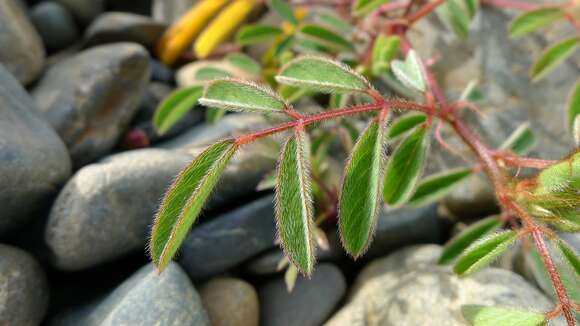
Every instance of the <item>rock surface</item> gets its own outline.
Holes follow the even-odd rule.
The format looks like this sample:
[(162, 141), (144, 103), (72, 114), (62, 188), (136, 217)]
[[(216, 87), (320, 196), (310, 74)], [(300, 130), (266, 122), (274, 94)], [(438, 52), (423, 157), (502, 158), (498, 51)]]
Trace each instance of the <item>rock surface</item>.
[(11, 246), (0, 244), (0, 325), (20, 326), (39, 325), (47, 309), (49, 296), (46, 277), (41, 267), (35, 259), (23, 250)]
[(219, 278), (211, 280), (200, 288), (200, 295), (204, 306), (208, 314), (210, 322), (212, 326), (258, 326), (259, 318), (259, 308), (258, 297), (256, 292), (252, 285), (240, 279), (230, 278)]
[(152, 9), (152, 15), (155, 20), (166, 23), (171, 23), (175, 22), (178, 18), (185, 14), (192, 6), (196, 4), (196, 0), (153, 0)]
[(395, 325), (465, 325), (465, 321), (461, 315), (460, 306), (466, 304), (498, 305), (509, 306), (545, 311), (551, 309), (551, 303), (545, 296), (519, 276), (509, 271), (493, 268), (488, 268), (465, 278), (458, 278), (448, 266), (437, 266), (436, 262), (441, 252), (441, 247), (433, 245), (408, 247), (387, 257), (373, 261), (361, 271), (354, 284), (347, 303), (326, 325), (330, 326)]
[(70, 45), (78, 38), (79, 32), (72, 16), (65, 7), (56, 2), (47, 1), (40, 3), (33, 7), (30, 14), (32, 22), (40, 35), (46, 48), (50, 51), (62, 49)]
[(26, 85), (35, 80), (42, 70), (44, 64), (45, 54), (44, 48), (40, 37), (34, 27), (29, 20), (25, 13), (15, 0), (2, 0), (0, 3), (0, 46), (2, 49), (0, 52), (0, 64), (3, 64), (9, 72), (13, 74), (21, 83)]
[(99, 46), (82, 52), (70, 58), (64, 59), (48, 69), (46, 73), (35, 88), (33, 94), (41, 113), (59, 133), (69, 148), (75, 165), (82, 166), (104, 155), (113, 147), (137, 110), (142, 95), (149, 80), (149, 59), (146, 50), (137, 44), (127, 43)]
[[(61, 269), (70, 270), (84, 269), (121, 256), (145, 246), (150, 226), (163, 194), (181, 169), (193, 158), (192, 154), (158, 149), (141, 149), (111, 156), (98, 163), (89, 165), (78, 171), (61, 192), (51, 210), (45, 234), (45, 239), (53, 255), (55, 265)], [(249, 151), (234, 157), (226, 169), (206, 208), (221, 207), (231, 201), (252, 193), (264, 174), (273, 167), (274, 162), (252, 151), (250, 146)], [(269, 221), (273, 223), (273, 215)], [(269, 240), (273, 242), (273, 235)], [(196, 154), (202, 149), (198, 148)]]
[(149, 49), (154, 49), (155, 43), (165, 30), (166, 25), (155, 21), (148, 17), (130, 13), (116, 12), (108, 12), (99, 16), (88, 28), (85, 34), (85, 46), (90, 47), (102, 44), (120, 42), (131, 42), (140, 44)]
[(104, 10), (105, 0), (89, 0), (91, 1), (83, 0), (56, 0), (60, 3), (70, 10), (70, 11), (80, 23), (84, 26), (88, 25), (94, 19)]
[(14, 77), (0, 65), (0, 187), (0, 234), (24, 223), (48, 198), (56, 193), (61, 185), (65, 183), (71, 172), (70, 157), (62, 141), (50, 126), (38, 115), (35, 103)]
[(76, 326), (80, 325), (87, 326), (155, 325), (160, 326), (210, 326), (209, 321), (198, 294), (186, 275), (177, 264), (171, 263), (163, 273), (159, 274), (152, 265), (146, 265), (124, 282), (110, 294), (100, 301), (81, 308), (59, 317), (52, 323), (56, 326)]
[(183, 243), (179, 261), (192, 279), (202, 279), (224, 271), (265, 250), (273, 247), (276, 231), (275, 224), (273, 196), (267, 196), (220, 216), (214, 219), (193, 228), (191, 232)]
[(319, 326), (329, 317), (333, 310), (344, 295), (346, 290), (346, 282), (340, 270), (332, 264), (319, 264), (308, 281), (300, 275), (292, 292), (288, 293), (283, 277), (279, 278), (268, 283), (259, 290), (261, 309), (261, 325), (292, 326)]
[(45, 233), (45, 239), (53, 255), (55, 265), (66, 270), (76, 270), (86, 268), (122, 255), (144, 246), (152, 219), (163, 193), (174, 177), (192, 159), (188, 155), (155, 149), (144, 149), (113, 155), (98, 163), (86, 166), (77, 172), (60, 193), (51, 211)]

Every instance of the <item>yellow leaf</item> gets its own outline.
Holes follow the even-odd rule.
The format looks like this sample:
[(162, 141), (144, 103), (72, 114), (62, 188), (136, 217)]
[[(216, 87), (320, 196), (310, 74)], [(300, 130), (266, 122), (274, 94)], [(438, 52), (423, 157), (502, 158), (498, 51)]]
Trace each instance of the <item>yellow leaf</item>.
[(191, 9), (167, 30), (158, 42), (157, 47), (157, 52), (158, 56), (163, 63), (170, 65), (174, 63), (183, 53), (209, 21), (229, 0), (203, 0)]
[(244, 21), (253, 8), (256, 3), (256, 0), (237, 0), (224, 9), (210, 24), (202, 33), (195, 43), (194, 48), (195, 53), (198, 58), (205, 58), (211, 54), (215, 48), (221, 44), (235, 29), (240, 23)]

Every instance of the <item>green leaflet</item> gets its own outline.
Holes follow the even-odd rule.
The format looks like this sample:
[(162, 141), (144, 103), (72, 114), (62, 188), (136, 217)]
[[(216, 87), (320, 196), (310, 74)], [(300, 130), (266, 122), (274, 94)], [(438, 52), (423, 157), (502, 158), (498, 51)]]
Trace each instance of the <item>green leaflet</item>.
[(420, 60), (415, 51), (410, 50), (405, 61), (395, 60), (391, 62), (391, 68), (396, 77), (406, 86), (419, 91), (424, 92), (426, 87), (421, 65)]
[(568, 103), (568, 120), (569, 126), (571, 130), (574, 130), (574, 127), (576, 118), (580, 113), (580, 80), (579, 80), (574, 87), (570, 95), (570, 97)]
[(352, 11), (354, 15), (359, 17), (364, 16), (373, 11), (379, 8), (380, 6), (389, 2), (389, 0), (356, 0), (353, 5), (352, 10)]
[(390, 63), (397, 55), (399, 51), (400, 42), (400, 38), (397, 36), (385, 36), (384, 34), (380, 34), (376, 39), (373, 47), (372, 58), (372, 70), (374, 75), (378, 75), (387, 71), (390, 65)]
[(356, 143), (346, 166), (339, 204), (339, 227), (342, 243), (347, 252), (355, 258), (361, 256), (367, 249), (375, 227), (380, 207), (382, 184), (382, 172), (385, 162), (386, 122), (372, 121)]
[(516, 129), (500, 147), (502, 149), (510, 150), (519, 155), (523, 155), (528, 153), (534, 147), (536, 143), (536, 138), (531, 127), (529, 123), (523, 123)]
[(534, 81), (540, 80), (570, 56), (580, 47), (580, 37), (574, 37), (562, 41), (546, 49), (537, 60), (534, 64), (531, 71), (531, 75)]
[(260, 64), (255, 60), (251, 57), (245, 54), (237, 52), (238, 53), (232, 53), (226, 56), (225, 60), (231, 64), (253, 75), (259, 75), (262, 69)]
[(534, 192), (537, 195), (557, 195), (569, 193), (571, 191), (577, 193), (580, 188), (580, 153), (576, 153), (568, 159), (553, 165), (541, 171), (537, 178), (538, 185)]
[(193, 86), (186, 88), (177, 90), (172, 93), (162, 101), (156, 110), (153, 119), (153, 123), (157, 131), (160, 135), (164, 134), (176, 124), (180, 119), (184, 117), (187, 112), (198, 104), (198, 100), (202, 96), (203, 90), (203, 86)]
[(476, 305), (465, 305), (461, 307), (464, 318), (474, 326), (500, 326), (504, 325), (525, 326), (538, 326), (546, 324), (546, 316), (542, 313), (532, 312), (528, 311), (496, 307)]
[(298, 21), (294, 14), (293, 10), (287, 2), (283, 0), (271, 0), (271, 6), (275, 12), (279, 15), (285, 20), (293, 24), (293, 25), (297, 25)]
[(241, 28), (237, 35), (236, 39), (238, 44), (243, 45), (249, 45), (264, 42), (272, 39), (278, 36), (283, 34), (283, 30), (276, 26), (258, 24), (252, 25), (247, 25)]
[(557, 248), (559, 249), (569, 266), (572, 267), (576, 274), (576, 277), (580, 276), (580, 260), (574, 249), (568, 245), (568, 244), (561, 240), (556, 242)]
[(426, 129), (420, 126), (407, 138), (399, 145), (388, 162), (387, 165), (384, 184), (384, 190), (383, 194), (385, 202), (393, 206), (400, 206), (407, 202), (414, 190), (420, 176), (422, 172), (426, 157), (428, 146), (428, 140), (426, 136)]
[(304, 24), (300, 29), (300, 33), (304, 36), (324, 46), (339, 49), (348, 50), (352, 50), (353, 48), (352, 42), (348, 41), (338, 34), (324, 27), (319, 25), (309, 24)]
[(539, 9), (526, 12), (515, 18), (511, 23), (509, 29), (511, 38), (518, 38), (544, 27), (545, 27), (564, 17), (564, 12), (559, 8), (543, 8)]
[(475, 243), (466, 249), (460, 258), (458, 259), (453, 268), (454, 272), (461, 276), (475, 272), (488, 265), (506, 251), (512, 243), (516, 241), (517, 237), (516, 233), (510, 230), (495, 233)]
[(279, 83), (298, 87), (308, 88), (324, 92), (364, 92), (371, 88), (366, 79), (342, 63), (335, 62), (325, 58), (310, 56), (303, 56), (291, 61), (284, 66), (276, 77), (276, 79)]
[(228, 79), (216, 80), (208, 84), (206, 88), (203, 97), (199, 100), (204, 106), (213, 107), (235, 111), (266, 112), (271, 112), (282, 111), (288, 106), (282, 99), (270, 89), (248, 82), (240, 81)]
[(295, 134), (287, 141), (283, 148), (278, 165), (276, 195), (276, 215), (278, 232), (285, 254), (303, 274), (310, 275), (315, 264), (313, 233), (314, 228), (313, 221), (313, 210), (310, 175), (310, 146), (307, 134), (302, 130), (295, 130)]
[(153, 262), (160, 272), (168, 265), (186, 236), (191, 226), (195, 221), (228, 162), (238, 147), (232, 139), (213, 144), (193, 160), (179, 175), (169, 189), (155, 218), (150, 241), (150, 254)]
[(423, 114), (406, 114), (396, 119), (393, 123), (389, 129), (388, 137), (390, 140), (394, 140), (408, 131), (414, 128), (423, 123), (427, 120), (426, 116)]
[(468, 177), (472, 175), (472, 169), (460, 169), (453, 171), (448, 171), (427, 177), (419, 183), (415, 192), (409, 200), (408, 204), (411, 206), (419, 206), (428, 204), (438, 200), (449, 194), (452, 189)]
[(440, 264), (448, 264), (463, 253), (469, 246), (491, 232), (495, 231), (501, 227), (502, 223), (498, 216), (492, 216), (481, 220), (469, 226), (453, 238), (446, 244), (438, 262)]
[(195, 79), (199, 81), (209, 81), (217, 79), (232, 77), (230, 73), (224, 70), (218, 68), (212, 67), (203, 67), (198, 70), (197, 71), (195, 75)]

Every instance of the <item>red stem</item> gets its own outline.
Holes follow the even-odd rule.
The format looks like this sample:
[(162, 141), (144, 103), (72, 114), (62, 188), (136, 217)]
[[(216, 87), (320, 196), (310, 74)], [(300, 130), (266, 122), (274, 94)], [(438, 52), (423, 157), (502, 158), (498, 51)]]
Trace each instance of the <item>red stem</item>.
[(426, 16), (436, 9), (437, 7), (445, 2), (445, 0), (437, 0), (429, 2), (415, 12), (411, 15), (407, 17), (407, 19), (410, 25), (411, 25), (422, 18)]
[(385, 106), (390, 107), (419, 111), (424, 113), (428, 111), (428, 107), (420, 104), (398, 100), (382, 100), (367, 104), (354, 106), (338, 110), (326, 111), (307, 116), (303, 116), (299, 119), (280, 124), (276, 126), (236, 138), (236, 144), (241, 145), (254, 141), (258, 139), (291, 129), (299, 125), (305, 126), (322, 121), (349, 115), (351, 115), (368, 112), (379, 111)]
[(538, 8), (538, 5), (530, 3), (513, 0), (482, 0), (483, 5), (493, 6), (498, 8), (507, 9), (514, 9), (524, 11), (529, 11)]

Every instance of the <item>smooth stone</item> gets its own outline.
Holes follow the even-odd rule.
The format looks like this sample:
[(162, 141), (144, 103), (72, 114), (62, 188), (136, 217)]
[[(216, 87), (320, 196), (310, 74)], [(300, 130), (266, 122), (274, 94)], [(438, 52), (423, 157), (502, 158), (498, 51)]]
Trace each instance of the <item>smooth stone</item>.
[(314, 271), (309, 280), (299, 275), (292, 293), (288, 293), (283, 276), (267, 283), (259, 289), (259, 295), (261, 306), (261, 316), (260, 321), (261, 325), (292, 326), (317, 326), (322, 324), (331, 314), (346, 292), (346, 281), (340, 269), (330, 264), (323, 263), (316, 266)]
[(102, 44), (121, 42), (131, 42), (140, 44), (149, 49), (153, 49), (157, 40), (160, 38), (166, 27), (166, 25), (155, 21), (149, 17), (130, 13), (118, 12), (106, 12), (98, 17), (87, 29), (84, 37), (85, 43), (85, 47), (91, 47)]
[(31, 20), (41, 37), (46, 48), (50, 51), (60, 50), (74, 43), (79, 36), (79, 32), (72, 16), (64, 6), (56, 2), (48, 1), (37, 4), (33, 7), (30, 13)]
[(150, 77), (149, 58), (147, 51), (141, 45), (130, 43), (119, 43), (117, 44), (99, 46), (84, 51), (70, 58), (64, 59), (50, 67), (33, 91), (33, 95), (42, 114), (58, 132), (67, 145), (76, 166), (87, 164), (104, 155), (113, 148), (135, 114)]
[(199, 292), (204, 306), (208, 314), (211, 325), (216, 326), (258, 326), (259, 316), (259, 305), (257, 293), (252, 285), (240, 279), (230, 278), (216, 278), (201, 286)]
[(276, 233), (274, 206), (274, 198), (271, 194), (250, 203), (228, 212), (209, 221), (193, 228), (182, 245), (179, 262), (193, 280), (206, 278), (225, 271), (245, 261), (249, 258), (265, 250), (275, 246), (274, 242)]
[(196, 4), (196, 0), (153, 0), (152, 9), (152, 16), (155, 20), (166, 23), (170, 24), (174, 22), (183, 15), (191, 8)]
[(80, 23), (84, 26), (89, 25), (98, 15), (104, 11), (104, 0), (56, 0), (67, 8)]
[(45, 58), (45, 50), (39, 35), (25, 13), (15, 0), (2, 0), (0, 3), (0, 43), (2, 46), (0, 53), (0, 63), (24, 85), (28, 85), (37, 78), (43, 69)]
[[(82, 270), (109, 261), (145, 247), (153, 217), (159, 206), (162, 196), (176, 176), (193, 158), (193, 154), (159, 149), (140, 149), (110, 156), (100, 162), (86, 166), (78, 171), (60, 193), (51, 210), (45, 232), (45, 240), (52, 253), (54, 265), (63, 270)], [(234, 157), (224, 172), (220, 182), (206, 206), (206, 211), (214, 207), (221, 207), (232, 201), (254, 192), (255, 187), (265, 174), (273, 168), (275, 162), (248, 147), (247, 150)], [(201, 152), (202, 148), (198, 148), (196, 154)]]
[(46, 277), (39, 263), (28, 253), (18, 248), (6, 245), (0, 244), (0, 325), (20, 326), (39, 325), (42, 320), (47, 309), (49, 297), (49, 291)]
[(15, 78), (0, 64), (0, 120), (0, 190), (0, 235), (23, 224), (47, 203), (48, 199), (55, 195), (71, 174), (71, 164), (69, 155), (62, 141), (55, 132), (38, 114), (34, 101)]
[(460, 312), (460, 305), (471, 304), (509, 306), (540, 311), (548, 311), (552, 305), (546, 297), (517, 274), (503, 269), (487, 268), (470, 276), (460, 278), (454, 274), (449, 266), (437, 266), (436, 262), (441, 253), (441, 247), (434, 245), (421, 245), (406, 248), (386, 257), (373, 261), (362, 270), (356, 279), (346, 304), (325, 325), (329, 326), (394, 325), (442, 325), (457, 326), (467, 324)]
[(151, 64), (152, 70), (151, 76), (153, 81), (157, 81), (165, 83), (171, 85), (175, 84), (175, 72), (171, 68), (160, 62), (156, 60), (152, 60)]
[(437, 209), (437, 205), (429, 205), (417, 208), (406, 208), (394, 209), (384, 206), (380, 214), (372, 241), (367, 252), (360, 258), (366, 260), (383, 256), (393, 251), (409, 245), (424, 243), (437, 243), (441, 241), (441, 221)]
[(171, 263), (160, 275), (152, 264), (144, 266), (103, 299), (99, 301), (69, 312), (53, 320), (52, 326), (96, 326), (145, 325), (168, 326), (210, 326), (207, 315), (200, 298), (187, 276), (177, 264)]
[[(521, 124), (529, 121), (537, 139), (537, 146), (528, 156), (549, 159), (556, 159), (566, 156), (574, 147), (573, 137), (567, 127), (567, 101), (580, 73), (580, 56), (572, 57), (540, 81), (532, 82), (529, 72), (534, 62), (547, 46), (574, 33), (572, 27), (565, 24), (554, 24), (542, 33), (516, 40), (510, 39), (508, 31), (509, 23), (518, 12), (493, 9), (482, 7), (472, 25), (469, 40), (461, 40), (441, 24), (435, 15), (421, 21), (415, 26), (416, 33), (410, 33), (410, 40), (424, 60), (435, 54), (446, 59), (438, 61), (433, 67), (434, 73), (449, 97), (456, 99), (471, 80), (479, 81), (479, 87), (485, 99), (477, 104), (484, 115), (478, 115), (466, 110), (462, 114), (468, 122), (470, 129), (492, 147), (498, 146)], [(473, 178), (457, 189), (445, 200), (452, 213), (459, 218), (473, 218), (485, 215), (497, 208), (490, 185), (481, 178)], [(471, 164), (438, 146), (434, 146), (429, 160), (430, 170), (437, 171)], [(451, 136), (452, 132), (447, 128), (443, 128), (443, 138), (460, 153), (469, 152), (462, 144)]]
[(156, 149), (143, 149), (112, 155), (97, 163), (88, 165), (78, 171), (66, 185), (57, 198), (51, 210), (45, 232), (45, 240), (52, 254), (54, 265), (65, 270), (80, 270), (122, 256), (139, 248), (144, 247), (153, 215), (165, 190), (175, 176), (192, 158), (188, 155)]

